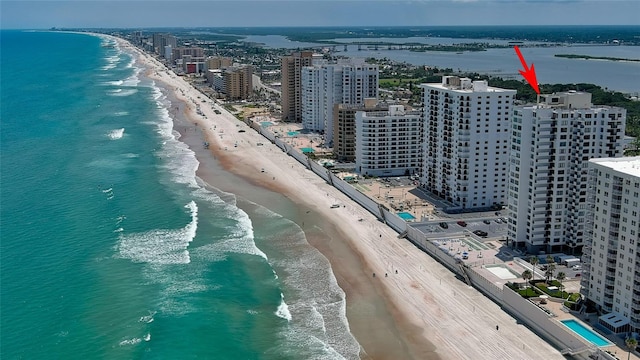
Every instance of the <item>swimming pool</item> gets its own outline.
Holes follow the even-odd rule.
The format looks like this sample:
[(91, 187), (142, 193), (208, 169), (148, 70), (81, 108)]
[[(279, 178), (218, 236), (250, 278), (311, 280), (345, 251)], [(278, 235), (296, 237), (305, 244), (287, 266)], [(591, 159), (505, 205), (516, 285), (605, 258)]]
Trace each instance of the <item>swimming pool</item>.
[(407, 212), (398, 212), (397, 215), (403, 219), (406, 220), (412, 220), (416, 219), (413, 215)]
[(267, 127), (274, 125), (274, 123), (267, 121), (262, 121), (264, 122), (260, 122), (261, 126), (266, 128)]
[(593, 331), (589, 329), (577, 321), (572, 319), (559, 321), (565, 326), (589, 342), (599, 347), (608, 346), (613, 344), (607, 340)]
[(287, 134), (289, 137), (293, 137), (299, 135), (299, 132), (297, 131), (288, 131)]
[(520, 274), (519, 274), (512, 270), (504, 264), (497, 264), (493, 265), (486, 265), (485, 267), (487, 270), (503, 280), (507, 280), (516, 279), (520, 278)]

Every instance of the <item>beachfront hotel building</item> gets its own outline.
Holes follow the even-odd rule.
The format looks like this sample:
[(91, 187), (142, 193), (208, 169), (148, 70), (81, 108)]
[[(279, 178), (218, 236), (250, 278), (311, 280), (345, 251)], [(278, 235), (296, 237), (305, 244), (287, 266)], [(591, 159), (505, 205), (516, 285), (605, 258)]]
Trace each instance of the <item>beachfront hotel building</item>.
[(251, 65), (242, 65), (238, 66), (228, 67), (223, 70), (224, 88), (224, 92), (228, 100), (247, 100), (253, 93), (253, 83), (252, 79), (253, 69)]
[(508, 220), (507, 241), (512, 242), (515, 247), (524, 248), (531, 253), (542, 251), (549, 253), (560, 252), (572, 253), (580, 251), (585, 241), (585, 216), (587, 208), (587, 161), (593, 158), (622, 156), (622, 139), (624, 134), (626, 111), (620, 108), (592, 105), (590, 93), (570, 91), (541, 96), (539, 104), (515, 107), (512, 126), (509, 183)]
[(205, 66), (206, 70), (210, 70), (221, 69), (223, 68), (232, 66), (232, 59), (228, 57), (224, 57), (217, 56), (213, 57), (207, 57), (205, 61)]
[(182, 67), (183, 72), (188, 74), (193, 73), (200, 73), (205, 71), (205, 61), (204, 57), (194, 57), (190, 55), (184, 55), (179, 59), (175, 62)]
[(153, 49), (155, 53), (162, 56), (166, 58), (165, 52), (165, 48), (168, 46), (174, 50), (177, 46), (177, 39), (174, 35), (159, 33), (154, 33), (152, 36), (152, 43)]
[(386, 111), (358, 111), (355, 115), (355, 170), (362, 175), (379, 176), (398, 176), (413, 175), (419, 171), (422, 158), (421, 141), (423, 120), (421, 111), (406, 111), (403, 105), (389, 105)]
[(487, 81), (475, 81), (454, 76), (444, 76), (441, 83), (421, 84), (424, 100), (424, 132), (423, 161), (419, 186), (450, 203), (450, 208), (462, 210), (480, 209), (506, 204), (510, 131), (512, 106), (516, 91), (487, 86)]
[(313, 64), (314, 55), (312, 51), (295, 52), (289, 56), (282, 57), (281, 62), (281, 98), (282, 120), (288, 122), (302, 122), (301, 96), (301, 72), (302, 68)]
[(225, 95), (223, 96), (228, 100), (244, 100), (249, 98), (253, 93), (253, 80), (252, 75), (253, 71), (253, 67), (249, 65), (238, 65), (222, 68), (224, 69), (210, 69), (205, 71), (207, 82), (211, 84), (215, 91)]
[(598, 319), (601, 325), (616, 333), (632, 331), (640, 332), (640, 157), (627, 157), (625, 158), (608, 158), (592, 159), (588, 161), (589, 178), (587, 191), (588, 195), (587, 210), (585, 225), (585, 244), (583, 250), (582, 288), (581, 293), (600, 310), (606, 314)]
[(174, 61), (181, 59), (187, 56), (194, 58), (202, 59), (203, 64), (204, 62), (204, 49), (200, 47), (175, 47), (174, 45), (172, 52), (172, 57)]
[(388, 110), (388, 104), (379, 103), (377, 99), (374, 98), (364, 99), (364, 104), (335, 104), (333, 110), (333, 129), (334, 133), (333, 152), (339, 161), (344, 162), (353, 162), (355, 159), (355, 114), (359, 111), (369, 112), (372, 111), (383, 111)]
[(334, 135), (333, 125), (334, 105), (345, 104), (356, 105), (363, 104), (365, 98), (378, 98), (378, 66), (374, 64), (368, 64), (361, 60), (348, 59), (350, 60), (340, 60), (336, 63), (323, 63), (305, 67), (301, 71), (301, 98), (302, 124), (305, 129), (323, 133), (325, 146), (333, 147)]

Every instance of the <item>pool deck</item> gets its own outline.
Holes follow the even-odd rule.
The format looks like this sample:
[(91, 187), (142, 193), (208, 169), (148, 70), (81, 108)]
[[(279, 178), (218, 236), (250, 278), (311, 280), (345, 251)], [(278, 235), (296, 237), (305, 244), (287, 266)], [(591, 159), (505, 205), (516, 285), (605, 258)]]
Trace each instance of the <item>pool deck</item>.
[[(616, 353), (620, 359), (626, 359), (628, 353), (625, 344), (624, 339), (617, 336), (608, 336), (599, 332), (598, 330), (592, 328), (590, 324), (596, 324), (599, 317), (595, 314), (584, 314), (577, 316), (571, 313), (568, 313), (563, 310), (563, 304), (560, 302), (547, 301), (547, 304), (540, 304), (540, 306), (549, 310), (556, 316), (555, 319), (559, 321), (562, 320), (577, 319), (589, 327), (588, 328), (612, 343), (612, 345), (600, 347), (602, 349)], [(632, 353), (630, 359), (640, 360), (640, 357), (639, 357)]]

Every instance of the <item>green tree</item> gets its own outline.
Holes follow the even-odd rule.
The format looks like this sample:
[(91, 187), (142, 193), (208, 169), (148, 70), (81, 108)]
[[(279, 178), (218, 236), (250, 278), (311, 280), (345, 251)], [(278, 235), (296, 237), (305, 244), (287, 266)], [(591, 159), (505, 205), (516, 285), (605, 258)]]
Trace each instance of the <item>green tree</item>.
[(556, 268), (555, 263), (552, 263), (548, 264), (546, 269), (545, 272), (546, 282), (549, 283), (551, 279), (554, 275)]
[(527, 269), (527, 270), (524, 271), (521, 276), (525, 282), (525, 289), (526, 287), (526, 286), (532, 278), (532, 276), (533, 276), (531, 271)]
[(634, 351), (638, 344), (638, 341), (635, 339), (631, 337), (629, 337), (625, 339), (625, 343), (628, 349), (628, 360), (630, 359), (630, 355), (632, 351)]
[(552, 256), (550, 254), (546, 256), (546, 264), (548, 264), (555, 263), (555, 262)]
[(532, 276), (532, 281), (535, 281), (535, 272), (536, 266), (539, 262), (539, 258), (536, 256), (531, 256), (529, 260), (529, 262), (533, 265)]
[(566, 279), (566, 275), (564, 272), (560, 271), (556, 276), (557, 279), (560, 283), (560, 288), (561, 294), (562, 296), (563, 286), (562, 282)]

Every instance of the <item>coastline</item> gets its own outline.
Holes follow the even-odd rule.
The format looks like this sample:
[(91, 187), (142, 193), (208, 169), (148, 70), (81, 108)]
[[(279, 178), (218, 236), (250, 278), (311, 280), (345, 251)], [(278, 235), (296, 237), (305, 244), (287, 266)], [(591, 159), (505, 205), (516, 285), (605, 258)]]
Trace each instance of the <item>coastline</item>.
[[(195, 114), (195, 104), (200, 104), (199, 92), (153, 59), (121, 39), (117, 39), (123, 47), (132, 48), (137, 54), (137, 61), (142, 62), (151, 78), (162, 83), (186, 106), (185, 117), (191, 120), (211, 146), (209, 152), (195, 151), (202, 167), (199, 173), (206, 182), (203, 155), (215, 157), (224, 169), (254, 184), (285, 195), (298, 205), (311, 211), (310, 216), (321, 225), (324, 235), (304, 227), (310, 243), (328, 258), (339, 284), (347, 295), (347, 315), (352, 332), (366, 352), (363, 358), (398, 358), (437, 359), (441, 358), (496, 359), (528, 358), (535, 359), (563, 358), (556, 350), (501, 310), (498, 306), (454, 277), (448, 270), (406, 241), (398, 238), (396, 233), (334, 188), (327, 184), (247, 126), (236, 119), (223, 108), (215, 105), (221, 114), (215, 114), (211, 108), (212, 100), (206, 99), (202, 107), (207, 119)], [(370, 319), (372, 312), (383, 316), (381, 322)], [(330, 205), (337, 202), (345, 207), (330, 210)], [(375, 307), (359, 306), (364, 299)], [(252, 145), (259, 141), (264, 143), (263, 148)], [(496, 324), (500, 325), (500, 333), (493, 330)], [(391, 320), (385, 320), (384, 312), (390, 314)], [(238, 134), (238, 129), (246, 129), (245, 133)]]
[[(333, 273), (339, 285), (346, 294), (346, 315), (351, 332), (361, 346), (360, 359), (417, 359), (436, 360), (441, 358), (432, 352), (436, 347), (421, 339), (412, 345), (407, 345), (405, 339), (417, 329), (404, 319), (399, 327), (396, 323), (401, 315), (386, 299), (384, 288), (380, 288), (372, 279), (364, 260), (347, 242), (343, 233), (328, 219), (318, 214), (315, 208), (295, 199), (284, 186), (253, 176), (243, 175), (227, 170), (234, 167), (234, 160), (228, 156), (213, 141), (208, 151), (201, 146), (204, 139), (211, 142), (211, 136), (200, 128), (193, 107), (167, 88), (167, 84), (151, 75), (151, 78), (163, 83), (157, 85), (166, 91), (167, 98), (173, 106), (170, 112), (174, 122), (174, 127), (181, 135), (179, 140), (187, 144), (195, 154), (200, 164), (196, 175), (208, 184), (215, 184), (220, 190), (235, 193), (239, 190), (242, 197), (248, 197), (242, 191), (251, 191), (250, 200), (266, 207), (274, 198), (265, 194), (265, 190), (279, 194), (295, 204), (299, 216), (293, 219), (304, 231), (309, 245), (319, 251), (329, 262)], [(414, 356), (414, 346), (423, 349), (420, 356)], [(274, 146), (273, 151), (281, 152)], [(274, 201), (287, 201), (281, 198)], [(236, 206), (243, 207), (240, 201)], [(296, 166), (302, 166), (293, 160)]]

